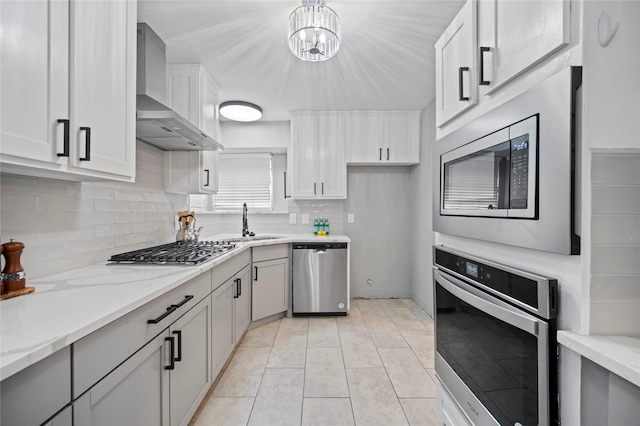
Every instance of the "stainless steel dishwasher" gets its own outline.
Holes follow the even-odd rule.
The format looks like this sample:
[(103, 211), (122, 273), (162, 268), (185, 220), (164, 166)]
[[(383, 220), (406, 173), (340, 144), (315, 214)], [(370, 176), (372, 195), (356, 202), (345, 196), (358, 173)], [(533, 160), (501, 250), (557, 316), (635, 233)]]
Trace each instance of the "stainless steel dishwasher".
[(293, 255), (292, 267), (293, 271), (293, 305), (292, 310), (293, 314), (323, 314), (346, 315), (348, 303), (347, 273), (347, 243), (294, 243), (292, 247)]

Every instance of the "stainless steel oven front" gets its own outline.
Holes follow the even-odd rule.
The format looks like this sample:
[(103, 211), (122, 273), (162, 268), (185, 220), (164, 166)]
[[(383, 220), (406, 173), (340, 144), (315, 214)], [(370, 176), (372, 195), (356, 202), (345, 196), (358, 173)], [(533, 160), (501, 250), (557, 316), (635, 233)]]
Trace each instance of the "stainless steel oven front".
[(557, 307), (557, 281), (552, 279), (436, 245), (434, 252), (435, 344), (436, 348), (435, 363), (436, 374), (442, 388), (471, 425), (555, 425), (558, 418), (556, 321)]

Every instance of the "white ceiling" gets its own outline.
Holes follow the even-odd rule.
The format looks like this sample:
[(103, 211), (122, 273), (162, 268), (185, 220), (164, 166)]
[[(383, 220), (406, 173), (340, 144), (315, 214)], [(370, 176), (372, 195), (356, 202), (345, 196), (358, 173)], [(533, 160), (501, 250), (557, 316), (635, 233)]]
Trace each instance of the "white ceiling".
[(201, 63), (220, 87), (220, 101), (241, 100), (256, 103), (262, 107), (265, 121), (288, 121), (290, 110), (419, 110), (429, 104), (434, 97), (434, 43), (462, 6), (464, 0), (369, 1), (365, 0), (327, 0), (326, 5), (335, 10), (342, 22), (342, 44), (336, 56), (324, 62), (307, 62), (294, 57), (287, 45), (287, 21), (289, 15), (302, 1), (242, 0), (211, 0), (207, 1), (175, 0), (140, 0), (138, 4), (138, 22), (145, 22), (166, 42), (168, 63)]

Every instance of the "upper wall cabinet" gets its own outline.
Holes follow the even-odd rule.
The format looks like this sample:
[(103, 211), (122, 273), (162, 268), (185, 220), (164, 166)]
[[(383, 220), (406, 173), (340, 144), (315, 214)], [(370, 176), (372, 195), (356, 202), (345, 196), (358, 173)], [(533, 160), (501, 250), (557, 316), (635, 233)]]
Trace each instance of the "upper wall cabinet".
[(291, 112), (291, 144), (288, 154), (288, 168), (291, 172), (291, 196), (295, 199), (346, 199), (346, 167), (344, 143), (342, 133), (342, 120), (336, 112)]
[(482, 96), (488, 96), (570, 42), (570, 9), (568, 0), (535, 0), (519, 1), (497, 0), (468, 0), (459, 13), (435, 45), (436, 53), (436, 125), (440, 127), (476, 103), (483, 101)]
[(498, 0), (481, 0), (478, 7), (479, 31), (478, 35), (479, 75), (480, 94), (485, 95), (491, 94), (498, 88), (568, 43), (570, 36), (570, 16), (569, 1), (563, 0), (512, 1)]
[(477, 4), (475, 0), (468, 0), (454, 19), (444, 32), (435, 45), (436, 97), (436, 125), (440, 126), (472, 106), (477, 102), (476, 68), (477, 22)]
[(361, 112), (346, 112), (342, 114), (344, 128), (343, 132), (346, 148), (346, 162), (351, 165), (405, 165), (418, 164), (420, 160), (420, 111), (407, 111)]
[[(215, 140), (220, 141), (218, 106), (218, 86), (200, 64), (168, 64), (167, 69), (167, 102), (169, 106)], [(218, 190), (217, 151), (166, 151), (165, 156), (165, 190), (169, 192), (200, 194), (215, 194)]]
[(135, 96), (136, 2), (112, 2), (54, 1), (33, 2), (15, 1), (0, 1), (0, 18), (3, 31), (0, 48), (1, 101), (0, 134), (2, 141), (0, 160), (4, 172), (72, 180), (107, 179), (133, 181), (135, 176)]

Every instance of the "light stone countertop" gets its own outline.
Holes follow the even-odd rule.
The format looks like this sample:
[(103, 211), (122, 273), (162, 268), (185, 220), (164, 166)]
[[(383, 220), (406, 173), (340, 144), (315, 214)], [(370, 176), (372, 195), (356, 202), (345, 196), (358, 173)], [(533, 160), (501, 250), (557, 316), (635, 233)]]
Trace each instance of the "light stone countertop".
[[(194, 266), (175, 265), (113, 264), (103, 263), (27, 281), (27, 286), (36, 288), (34, 293), (0, 301), (0, 380), (3, 380), (84, 337), (116, 319), (128, 313), (251, 247), (296, 242), (350, 242), (349, 237), (342, 235), (319, 236), (303, 234), (283, 235), (271, 235), (278, 239), (261, 239), (237, 243), (236, 248), (210, 261)], [(206, 240), (223, 240), (237, 237), (237, 235), (223, 234)]]
[(583, 335), (569, 331), (558, 331), (557, 336), (558, 342), (562, 345), (587, 358), (603, 367), (611, 372), (632, 383), (636, 386), (640, 387), (640, 337), (620, 336), (590, 335)]

